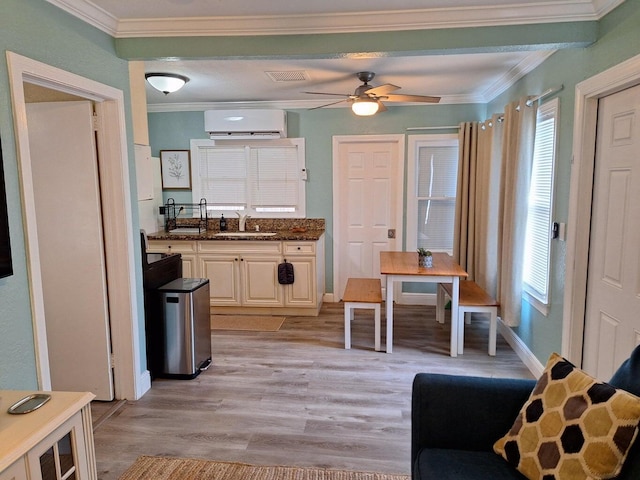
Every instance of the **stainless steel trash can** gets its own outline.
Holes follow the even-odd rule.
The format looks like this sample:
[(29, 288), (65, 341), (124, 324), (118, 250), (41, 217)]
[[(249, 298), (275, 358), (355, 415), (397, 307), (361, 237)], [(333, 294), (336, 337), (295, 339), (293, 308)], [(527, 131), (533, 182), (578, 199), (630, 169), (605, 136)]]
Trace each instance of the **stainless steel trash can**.
[(209, 280), (198, 278), (181, 278), (172, 281), (158, 288), (162, 296), (163, 314), (163, 368), (160, 376), (172, 378), (192, 379), (211, 364), (211, 338), (209, 304)]

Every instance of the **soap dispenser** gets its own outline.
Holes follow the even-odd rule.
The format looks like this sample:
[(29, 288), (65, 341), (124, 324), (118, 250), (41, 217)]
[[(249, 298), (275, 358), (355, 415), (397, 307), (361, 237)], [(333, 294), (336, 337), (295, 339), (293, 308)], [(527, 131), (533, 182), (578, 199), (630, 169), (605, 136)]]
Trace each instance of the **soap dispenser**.
[(226, 231), (227, 229), (227, 224), (226, 219), (225, 219), (223, 214), (222, 214), (219, 227), (220, 227), (220, 231)]

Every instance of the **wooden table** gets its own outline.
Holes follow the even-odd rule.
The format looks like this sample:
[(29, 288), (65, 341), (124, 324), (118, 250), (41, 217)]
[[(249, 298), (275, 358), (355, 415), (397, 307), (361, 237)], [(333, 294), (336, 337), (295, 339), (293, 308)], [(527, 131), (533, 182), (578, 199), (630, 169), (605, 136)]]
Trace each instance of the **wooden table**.
[(428, 268), (419, 266), (417, 252), (408, 252), (382, 251), (380, 255), (380, 264), (381, 274), (386, 275), (386, 352), (391, 354), (393, 339), (393, 312), (394, 282), (413, 282), (452, 283), (451, 336), (450, 355), (455, 358), (458, 353), (462, 353), (461, 348), (458, 344), (458, 331), (461, 327), (458, 313), (459, 293), (459, 284), (460, 278), (466, 278), (468, 274), (452, 257), (445, 253), (433, 253), (433, 267)]

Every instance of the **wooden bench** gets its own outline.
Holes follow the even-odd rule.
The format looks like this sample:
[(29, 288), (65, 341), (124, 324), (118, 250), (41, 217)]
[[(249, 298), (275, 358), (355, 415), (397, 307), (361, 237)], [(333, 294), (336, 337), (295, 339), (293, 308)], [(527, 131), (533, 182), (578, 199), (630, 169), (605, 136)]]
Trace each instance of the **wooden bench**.
[(349, 278), (343, 295), (344, 309), (345, 349), (351, 349), (351, 322), (354, 317), (354, 309), (374, 309), (375, 339), (375, 351), (380, 351), (380, 312), (382, 299), (381, 284), (380, 279), (360, 278)]
[[(464, 323), (470, 324), (470, 317), (466, 314), (475, 313), (490, 313), (489, 346), (488, 351), (489, 355), (495, 356), (496, 352), (497, 322), (497, 310), (500, 304), (494, 299), (483, 289), (473, 281), (466, 280), (459, 282), (459, 301), (458, 316), (459, 320), (458, 337), (459, 353), (462, 353), (462, 349), (464, 344)], [(440, 323), (444, 323), (444, 298), (445, 292), (450, 298), (452, 294), (452, 283), (441, 283), (438, 287), (438, 295), (436, 315), (436, 320)]]

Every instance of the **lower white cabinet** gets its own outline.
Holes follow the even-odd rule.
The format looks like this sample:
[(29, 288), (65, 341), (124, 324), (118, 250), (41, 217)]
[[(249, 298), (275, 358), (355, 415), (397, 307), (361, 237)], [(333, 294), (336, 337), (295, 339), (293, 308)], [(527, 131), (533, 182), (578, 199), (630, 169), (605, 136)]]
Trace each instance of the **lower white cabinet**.
[(82, 480), (97, 479), (90, 407), (90, 402), (95, 396), (89, 393), (61, 392), (48, 392), (52, 398), (35, 412), (19, 415), (11, 415), (7, 413), (8, 407), (20, 399), (34, 392), (0, 391), (1, 415), (0, 423), (4, 426), (0, 431), (0, 480), (58, 480), (69, 479)]
[[(209, 278), (210, 282), (210, 304), (214, 313), (255, 313), (317, 315), (321, 306), (324, 292), (324, 235), (317, 241), (239, 241), (211, 240), (187, 241), (149, 240), (148, 253), (181, 253), (183, 257), (183, 277)], [(293, 264), (295, 280), (292, 285), (281, 285), (278, 281), (278, 265), (285, 260)], [(190, 267), (186, 268), (185, 257), (190, 263)]]
[(27, 465), (25, 459), (21, 458), (15, 462), (10, 466), (2, 472), (0, 472), (0, 480), (21, 480), (29, 478), (28, 474)]
[(147, 253), (177, 253), (181, 254), (182, 264), (183, 278), (197, 278), (197, 241), (182, 241), (160, 240), (149, 240), (147, 251)]
[(210, 279), (210, 292), (211, 306), (262, 307), (283, 307), (282, 287), (277, 283), (277, 271), (278, 265), (281, 261), (281, 242), (200, 241), (198, 247), (198, 262), (201, 277)]
[[(285, 285), (285, 305), (292, 307), (315, 307), (318, 303), (318, 295), (322, 294), (317, 287), (319, 286), (317, 257), (324, 253), (322, 239), (318, 242), (299, 242), (287, 241), (283, 242), (283, 259), (289, 263), (293, 264), (294, 276), (294, 283), (289, 285)], [(322, 285), (324, 287), (324, 276), (321, 277)], [(324, 266), (324, 259), (322, 255), (322, 266)]]

